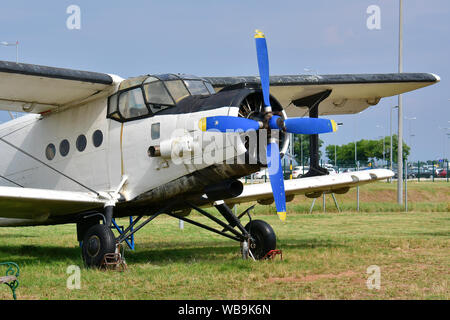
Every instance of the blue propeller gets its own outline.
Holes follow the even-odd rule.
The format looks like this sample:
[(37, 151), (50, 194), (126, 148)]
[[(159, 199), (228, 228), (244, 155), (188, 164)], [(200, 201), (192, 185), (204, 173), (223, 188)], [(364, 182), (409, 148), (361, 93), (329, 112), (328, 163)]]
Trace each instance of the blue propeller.
[[(337, 125), (333, 120), (314, 118), (294, 118), (284, 119), (277, 115), (273, 115), (270, 103), (270, 92), (269, 63), (267, 45), (264, 33), (256, 29), (255, 34), (255, 39), (259, 72), (264, 103), (264, 110), (267, 117), (266, 123), (250, 119), (240, 117), (224, 116), (214, 116), (201, 119), (198, 125), (202, 131), (210, 131), (228, 132), (258, 130), (262, 128), (269, 128), (273, 130), (281, 130), (289, 133), (298, 134), (319, 134), (337, 131)], [(268, 170), (275, 203), (278, 215), (283, 222), (286, 218), (286, 202), (284, 180), (278, 143), (275, 138), (270, 138), (266, 151)]]
[(267, 150), (266, 150), (268, 170), (270, 181), (271, 186), (276, 207), (277, 213), (279, 217), (284, 222), (286, 218), (286, 199), (285, 194), (284, 179), (281, 160), (279, 153), (279, 147), (276, 141), (271, 141), (267, 146)]
[(260, 77), (263, 96), (265, 107), (265, 112), (271, 112), (269, 88), (270, 83), (269, 74), (269, 63), (267, 45), (264, 33), (259, 30), (255, 30), (255, 41), (257, 54), (257, 58)]

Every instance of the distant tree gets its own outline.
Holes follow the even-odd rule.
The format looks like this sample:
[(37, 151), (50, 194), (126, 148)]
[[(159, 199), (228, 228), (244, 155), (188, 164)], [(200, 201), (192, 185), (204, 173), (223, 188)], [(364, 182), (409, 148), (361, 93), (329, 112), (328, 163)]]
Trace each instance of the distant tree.
[[(383, 160), (383, 139), (375, 140), (367, 140), (363, 139), (356, 142), (357, 156), (357, 160), (363, 162), (367, 162), (371, 160)], [(337, 162), (354, 163), (355, 159), (355, 141), (347, 144), (339, 146), (336, 146)], [(326, 155), (331, 163), (334, 163), (335, 155), (335, 145), (329, 145), (325, 148), (326, 152)], [(390, 136), (384, 138), (384, 157), (387, 162), (390, 158)], [(397, 156), (398, 140), (397, 135), (393, 135), (393, 161), (397, 163)], [(410, 153), (410, 147), (403, 141), (403, 158), (407, 159)]]
[[(309, 164), (310, 155), (309, 151), (310, 151), (309, 145), (310, 147), (310, 140), (309, 135), (305, 135), (295, 134), (294, 137), (295, 142), (294, 145), (294, 153), (296, 161), (301, 165), (302, 164), (306, 165)], [(319, 139), (319, 148), (323, 146), (323, 140)], [(319, 149), (319, 158), (322, 156), (322, 152)], [(303, 153), (303, 162), (301, 156)]]

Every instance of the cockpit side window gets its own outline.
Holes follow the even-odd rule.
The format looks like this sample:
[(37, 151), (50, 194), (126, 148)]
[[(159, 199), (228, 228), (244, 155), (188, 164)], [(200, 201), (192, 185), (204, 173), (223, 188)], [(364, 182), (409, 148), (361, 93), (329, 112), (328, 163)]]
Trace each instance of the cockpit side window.
[(199, 80), (184, 80), (186, 86), (191, 94), (192, 95), (208, 95), (210, 94), (208, 90), (203, 81)]
[(113, 118), (120, 121), (122, 119), (118, 110), (118, 97), (119, 93), (116, 93), (114, 94), (108, 98), (108, 117)]
[(189, 93), (186, 87), (183, 83), (182, 80), (171, 80), (169, 81), (165, 81), (165, 84), (175, 101), (175, 103), (177, 103), (187, 96), (189, 96)]
[(205, 84), (210, 94), (215, 94), (216, 92), (212, 85), (210, 84), (212, 83), (206, 82), (205, 83)]
[(134, 89), (128, 90), (120, 93), (118, 107), (120, 115), (127, 120), (129, 119), (141, 117), (148, 115), (149, 111), (145, 103), (141, 87), (139, 87)]

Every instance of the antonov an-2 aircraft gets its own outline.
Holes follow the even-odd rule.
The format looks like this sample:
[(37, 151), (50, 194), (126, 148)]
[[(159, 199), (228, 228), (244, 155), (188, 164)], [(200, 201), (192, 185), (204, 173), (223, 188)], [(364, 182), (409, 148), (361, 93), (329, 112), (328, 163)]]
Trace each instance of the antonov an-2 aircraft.
[[(318, 165), (318, 134), (336, 131), (336, 122), (318, 117), (322, 115), (354, 114), (377, 104), (381, 98), (397, 95), (440, 82), (438, 76), (426, 73), (319, 75), (296, 75), (270, 76), (266, 40), (263, 32), (257, 31), (255, 37), (259, 77), (198, 77), (181, 74), (146, 75), (125, 79), (115, 75), (19, 63), (0, 61), (0, 110), (28, 113), (0, 125), (0, 227), (51, 225), (76, 223), (78, 240), (82, 243), (82, 258), (88, 267), (101, 267), (107, 254), (116, 254), (120, 244), (160, 214), (168, 215), (240, 242), (243, 255), (260, 260), (276, 247), (276, 237), (272, 227), (262, 220), (252, 220), (244, 227), (239, 220), (248, 210), (236, 216), (230, 208), (236, 204), (255, 201), (266, 205), (274, 202), (281, 220), (286, 219), (286, 202), (301, 194), (316, 198), (325, 193), (345, 193), (352, 187), (392, 177), (392, 171), (379, 169), (332, 175)], [(303, 178), (284, 181), (280, 160), (287, 152), (290, 134), (310, 134), (310, 170)], [(271, 183), (245, 185), (238, 179), (258, 171), (267, 166)], [(111, 229), (114, 218), (129, 216), (138, 217), (116, 237)], [(217, 229), (190, 219), (187, 215), (194, 209), (219, 224)], [(203, 207), (215, 207), (225, 220), (204, 211)]]

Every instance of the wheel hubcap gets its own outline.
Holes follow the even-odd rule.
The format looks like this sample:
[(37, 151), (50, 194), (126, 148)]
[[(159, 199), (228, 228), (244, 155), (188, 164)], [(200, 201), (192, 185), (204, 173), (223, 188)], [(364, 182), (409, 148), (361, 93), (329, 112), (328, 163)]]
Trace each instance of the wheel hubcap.
[(96, 256), (100, 250), (101, 245), (100, 244), (100, 240), (98, 236), (94, 236), (90, 237), (88, 242), (87, 245), (87, 253), (92, 257)]

